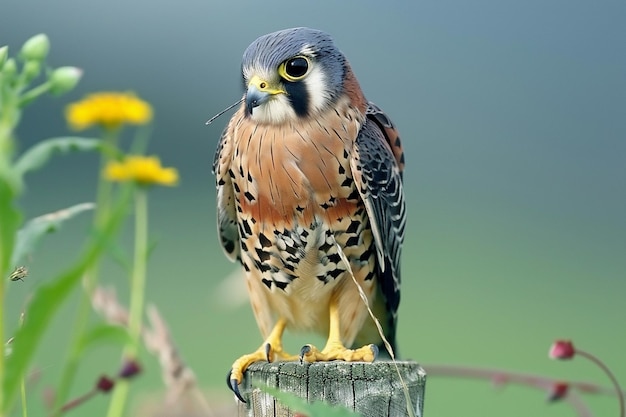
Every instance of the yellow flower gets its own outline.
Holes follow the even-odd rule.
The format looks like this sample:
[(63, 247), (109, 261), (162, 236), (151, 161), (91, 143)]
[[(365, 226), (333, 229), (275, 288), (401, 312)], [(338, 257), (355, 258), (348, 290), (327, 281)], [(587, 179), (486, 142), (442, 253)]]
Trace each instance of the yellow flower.
[(123, 182), (134, 181), (142, 185), (152, 185), (156, 184), (160, 185), (171, 186), (176, 185), (178, 181), (178, 171), (174, 168), (163, 168), (158, 157), (136, 156), (127, 156), (122, 162), (116, 161), (109, 162), (105, 168), (104, 177), (109, 180)]
[(66, 109), (66, 119), (72, 128), (78, 130), (83, 130), (94, 125), (100, 125), (106, 128), (115, 128), (125, 124), (132, 124), (139, 125), (149, 123), (152, 117), (152, 108), (148, 103), (140, 99), (132, 93), (104, 92), (87, 95), (83, 100), (70, 104)]

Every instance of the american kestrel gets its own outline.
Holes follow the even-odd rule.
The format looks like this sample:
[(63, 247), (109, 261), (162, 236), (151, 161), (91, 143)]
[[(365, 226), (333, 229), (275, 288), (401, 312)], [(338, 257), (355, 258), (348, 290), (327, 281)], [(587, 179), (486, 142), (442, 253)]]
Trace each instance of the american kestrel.
[[(242, 66), (245, 93), (241, 105), (222, 134), (215, 157), (213, 169), (216, 176), (219, 236), (226, 255), (243, 266), (252, 309), (264, 341), (259, 349), (236, 360), (232, 366), (228, 379), (229, 386), (242, 402), (238, 387), (248, 366), (257, 361), (291, 360), (320, 361), (373, 361), (383, 341), (369, 316), (355, 280), (365, 293), (370, 307), (383, 326), (385, 338), (395, 347), (397, 314), (400, 297), (400, 258), (406, 219), (402, 174), (404, 158), (398, 132), (384, 112), (366, 99), (348, 62), (327, 33), (307, 28), (292, 28), (264, 35), (253, 42), (244, 52)], [(285, 329), (320, 333), (328, 336), (326, 346), (320, 350), (312, 345), (305, 345), (298, 356), (283, 352), (282, 335)]]

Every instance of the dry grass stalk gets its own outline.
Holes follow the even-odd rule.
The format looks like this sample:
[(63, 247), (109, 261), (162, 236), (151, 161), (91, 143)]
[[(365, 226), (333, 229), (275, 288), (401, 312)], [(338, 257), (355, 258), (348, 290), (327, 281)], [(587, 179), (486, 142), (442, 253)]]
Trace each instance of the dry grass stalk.
[[(176, 416), (215, 417), (206, 399), (198, 387), (196, 378), (193, 372), (184, 362), (176, 347), (166, 324), (155, 306), (149, 306), (147, 311), (150, 327), (142, 328), (142, 337), (147, 350), (157, 357), (162, 371), (162, 377), (167, 389), (164, 400), (156, 406), (152, 400), (152, 406), (148, 407), (143, 415), (172, 417)], [(129, 315), (128, 311), (118, 300), (114, 290), (97, 287), (94, 291), (92, 297), (93, 307), (108, 323), (127, 327)]]

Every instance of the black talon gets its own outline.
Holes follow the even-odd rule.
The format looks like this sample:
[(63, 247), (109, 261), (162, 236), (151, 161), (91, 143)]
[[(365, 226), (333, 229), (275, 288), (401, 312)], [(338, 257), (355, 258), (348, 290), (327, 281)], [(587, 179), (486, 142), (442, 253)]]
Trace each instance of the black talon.
[(371, 344), (370, 347), (374, 356), (374, 361), (376, 360), (379, 354), (379, 349), (377, 345), (373, 344)]
[(232, 370), (232, 369), (228, 372), (226, 381), (229, 388), (242, 403), (246, 403), (246, 402), (242, 396), (239, 389), (238, 382), (236, 379), (231, 378)]
[(236, 396), (242, 403), (246, 403), (246, 402), (240, 392), (238, 382), (236, 379), (231, 379), (229, 385), (231, 389)]
[(301, 349), (299, 359), (300, 359), (300, 363), (303, 364), (304, 360), (304, 356), (310, 352), (311, 350), (311, 346), (309, 345), (304, 345)]
[(231, 389), (230, 380), (231, 382), (232, 369), (230, 369), (227, 374), (226, 379), (227, 386)]
[(271, 345), (270, 343), (266, 343), (265, 347), (265, 351), (266, 359), (268, 363), (271, 362), (270, 354), (271, 352)]

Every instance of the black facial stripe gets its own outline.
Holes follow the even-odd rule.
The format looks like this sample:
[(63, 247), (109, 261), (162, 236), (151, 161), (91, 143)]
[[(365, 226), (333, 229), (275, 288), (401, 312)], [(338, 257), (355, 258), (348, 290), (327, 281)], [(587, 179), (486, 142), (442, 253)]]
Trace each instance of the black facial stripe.
[(302, 117), (308, 115), (309, 105), (309, 96), (308, 92), (304, 83), (300, 81), (298, 82), (284, 82), (285, 90), (287, 91), (287, 95), (291, 103), (292, 107), (297, 115)]

